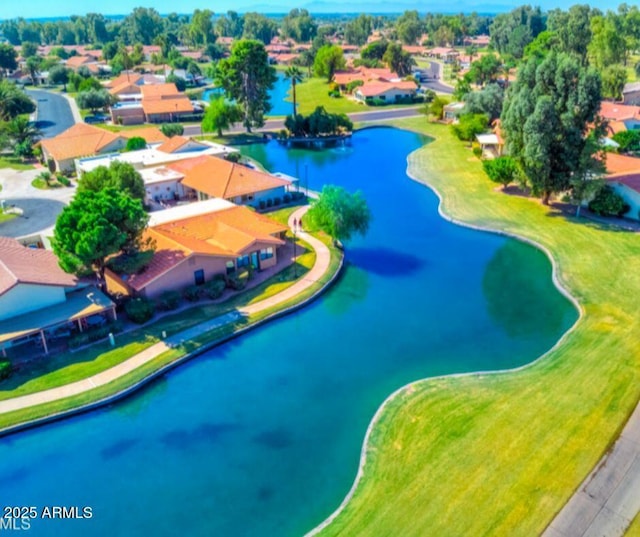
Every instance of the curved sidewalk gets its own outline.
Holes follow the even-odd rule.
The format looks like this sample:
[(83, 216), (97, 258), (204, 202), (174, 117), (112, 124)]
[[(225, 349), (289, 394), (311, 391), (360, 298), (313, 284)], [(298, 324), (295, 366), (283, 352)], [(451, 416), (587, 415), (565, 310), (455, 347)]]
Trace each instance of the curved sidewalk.
[[(316, 283), (324, 276), (330, 266), (331, 254), (325, 244), (302, 230), (296, 233), (316, 251), (316, 259), (313, 267), (298, 281), (278, 294), (251, 305), (227, 313), (195, 326), (157, 343), (119, 364), (85, 379), (51, 389), (6, 400), (0, 402), (0, 415), (77, 395), (107, 384), (135, 370), (173, 347), (190, 340), (198, 335), (233, 322), (244, 316), (254, 314), (290, 300)], [(299, 220), (309, 207), (305, 206), (294, 212), (289, 218), (289, 225), (292, 229), (293, 218)]]

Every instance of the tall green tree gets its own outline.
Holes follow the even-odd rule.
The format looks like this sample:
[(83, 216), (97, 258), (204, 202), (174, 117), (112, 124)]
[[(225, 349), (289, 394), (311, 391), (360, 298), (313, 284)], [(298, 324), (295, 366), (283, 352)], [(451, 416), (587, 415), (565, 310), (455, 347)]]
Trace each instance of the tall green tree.
[(415, 65), (415, 61), (409, 53), (403, 50), (401, 44), (393, 43), (389, 43), (383, 57), (383, 61), (386, 63), (390, 70), (396, 73), (401, 77), (404, 77), (410, 74), (413, 66)]
[(38, 75), (40, 74), (40, 70), (42, 62), (42, 58), (38, 56), (32, 56), (26, 59), (26, 69), (32, 81), (33, 85), (38, 85)]
[(206, 110), (202, 121), (201, 128), (202, 132), (217, 132), (218, 136), (222, 137), (222, 131), (230, 128), (235, 124), (243, 120), (244, 116), (242, 108), (236, 104), (227, 102), (221, 95), (219, 97), (212, 99)]
[(371, 212), (361, 192), (350, 193), (341, 187), (330, 185), (325, 185), (318, 199), (304, 217), (306, 226), (324, 231), (335, 241), (346, 241), (351, 239), (354, 234), (365, 235), (368, 230), (371, 219)]
[(28, 114), (35, 111), (35, 103), (28, 97), (24, 91), (19, 88), (12, 82), (5, 79), (0, 81), (0, 119), (6, 121), (21, 114)]
[(400, 40), (404, 43), (410, 45), (415, 44), (425, 30), (424, 24), (416, 10), (406, 10), (396, 21), (396, 32)]
[(297, 105), (296, 88), (297, 84), (303, 80), (303, 74), (297, 66), (289, 66), (285, 71), (285, 76), (291, 83), (292, 90), (293, 108), (293, 115), (295, 116), (297, 113)]
[(478, 60), (472, 63), (468, 74), (472, 82), (482, 86), (489, 82), (494, 81), (502, 70), (502, 63), (495, 54), (491, 53), (484, 55)]
[(535, 39), (539, 33), (545, 30), (545, 22), (544, 17), (539, 7), (533, 8), (529, 5), (516, 8), (510, 12), (497, 15), (490, 27), (491, 42), (495, 49), (502, 54), (508, 54), (518, 59), (523, 57), (525, 47)]
[(229, 97), (235, 100), (242, 108), (244, 115), (243, 124), (249, 133), (252, 127), (261, 127), (264, 123), (264, 117), (271, 109), (268, 92), (273, 86), (276, 80), (275, 69), (269, 65), (267, 53), (264, 46), (261, 42), (253, 40), (242, 40), (235, 43), (232, 48), (230, 57), (219, 62), (217, 72), (217, 81)]
[(215, 41), (213, 17), (213, 13), (210, 9), (199, 10), (201, 9), (196, 9), (193, 14), (190, 25), (189, 32), (192, 42), (196, 46), (204, 46)]
[(359, 16), (346, 23), (344, 29), (344, 36), (347, 43), (353, 45), (361, 46), (365, 44), (373, 28), (373, 17), (365, 14), (360, 14)]
[(273, 38), (278, 34), (278, 26), (275, 21), (261, 14), (253, 12), (244, 14), (243, 34), (242, 35), (243, 39), (260, 41), (264, 44), (269, 44)]
[(607, 97), (616, 100), (621, 100), (624, 87), (627, 81), (627, 71), (622, 65), (610, 65), (603, 70), (602, 75), (602, 91), (603, 97)]
[(587, 61), (588, 48), (592, 38), (591, 20), (592, 12), (590, 6), (583, 4), (571, 6), (567, 12), (557, 9), (550, 11), (547, 20), (547, 28), (556, 38), (555, 46), (557, 51), (575, 54), (579, 59), (582, 65), (586, 65)]
[(326, 77), (328, 82), (331, 82), (336, 71), (346, 68), (346, 64), (342, 49), (336, 45), (324, 45), (317, 51), (313, 69), (316, 76)]
[(307, 42), (312, 40), (315, 36), (318, 28), (317, 24), (307, 10), (295, 8), (290, 11), (284, 18), (281, 24), (280, 31), (283, 37), (292, 39), (298, 42)]
[(67, 84), (69, 81), (69, 76), (70, 70), (62, 65), (57, 65), (49, 69), (49, 74), (48, 79), (50, 84), (56, 85), (61, 84), (63, 85), (63, 91), (66, 92), (67, 90)]
[(483, 114), (487, 116), (491, 122), (499, 118), (502, 112), (504, 97), (504, 92), (500, 86), (496, 84), (489, 84), (481, 90), (474, 92), (469, 92), (464, 98), (465, 104), (464, 113), (477, 114)]
[(17, 69), (17, 53), (15, 49), (11, 45), (4, 43), (0, 43), (0, 73), (1, 77), (5, 77), (8, 71), (12, 71)]
[(112, 188), (135, 199), (144, 200), (146, 193), (144, 181), (139, 173), (130, 163), (117, 161), (112, 161), (108, 167), (104, 166), (100, 166), (88, 172), (83, 173), (78, 182), (78, 192), (87, 191), (99, 192), (107, 188)]
[(524, 175), (531, 185), (534, 195), (541, 196), (543, 203), (548, 204), (552, 194), (566, 190), (570, 184), (570, 179), (575, 171), (585, 147), (587, 134), (599, 111), (601, 96), (601, 82), (599, 74), (593, 69), (581, 66), (579, 60), (569, 55), (552, 52), (541, 62), (534, 58), (527, 60), (519, 70), (517, 80), (509, 89), (502, 113), (502, 129), (510, 155), (516, 159)]
[(141, 237), (149, 218), (143, 207), (142, 202), (114, 188), (110, 187), (97, 192), (90, 190), (79, 191), (69, 205), (65, 207), (57, 219), (54, 231), (53, 249), (59, 260), (60, 265), (66, 272), (80, 274), (92, 271), (96, 273), (101, 284), (104, 282), (104, 272), (107, 258), (122, 251), (134, 251), (139, 247)]

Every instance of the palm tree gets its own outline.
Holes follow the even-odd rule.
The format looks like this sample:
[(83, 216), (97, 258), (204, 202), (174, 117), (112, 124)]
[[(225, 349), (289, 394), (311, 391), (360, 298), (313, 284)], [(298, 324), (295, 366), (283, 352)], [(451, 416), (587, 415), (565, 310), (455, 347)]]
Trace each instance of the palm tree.
[(285, 77), (291, 81), (292, 86), (293, 108), (293, 116), (296, 117), (296, 108), (297, 104), (296, 97), (296, 85), (303, 80), (303, 74), (297, 66), (293, 65), (288, 67), (285, 71)]
[(30, 122), (27, 116), (17, 116), (5, 124), (4, 132), (8, 138), (16, 153), (20, 153), (23, 155), (31, 153), (33, 146), (42, 133), (35, 125), (34, 123)]

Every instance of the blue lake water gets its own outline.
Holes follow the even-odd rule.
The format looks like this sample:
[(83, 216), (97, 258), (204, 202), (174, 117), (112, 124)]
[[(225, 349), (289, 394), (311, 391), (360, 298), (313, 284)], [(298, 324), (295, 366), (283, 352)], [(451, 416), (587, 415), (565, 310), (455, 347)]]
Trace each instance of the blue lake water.
[[(285, 116), (292, 113), (292, 103), (287, 101), (288, 95), (291, 85), (290, 81), (284, 77), (282, 73), (277, 73), (277, 79), (272, 89), (269, 93), (270, 101), (272, 108), (268, 115), (271, 116)], [(222, 95), (223, 93), (222, 88), (211, 88), (204, 91), (202, 99), (206, 101), (212, 96)]]
[(369, 234), (348, 244), (346, 270), (335, 286), (309, 307), (256, 330), (189, 362), (125, 401), (98, 411), (0, 439), (0, 505), (71, 505), (93, 507), (91, 520), (33, 521), (30, 535), (101, 536), (295, 536), (309, 530), (337, 507), (355, 478), (362, 439), (371, 417), (388, 394), (412, 380), (448, 373), (512, 367), (527, 363), (551, 347), (577, 317), (576, 311), (552, 286), (550, 263), (540, 251), (516, 241), (451, 225), (438, 216), (435, 194), (406, 177), (406, 155), (426, 141), (416, 134), (390, 129), (371, 129), (356, 134), (350, 147), (324, 151), (288, 150), (274, 143), (243, 148), (271, 169), (306, 177), (312, 189), (330, 183), (364, 191), (374, 216)]

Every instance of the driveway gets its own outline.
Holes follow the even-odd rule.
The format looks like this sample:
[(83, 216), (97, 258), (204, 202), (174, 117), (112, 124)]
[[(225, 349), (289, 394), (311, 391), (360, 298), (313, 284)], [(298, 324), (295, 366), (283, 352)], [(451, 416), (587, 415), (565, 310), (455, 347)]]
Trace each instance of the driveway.
[(51, 138), (73, 126), (75, 122), (69, 103), (65, 97), (56, 93), (43, 90), (32, 89), (28, 89), (27, 94), (35, 101), (37, 106), (36, 117), (36, 125), (43, 133), (43, 138)]
[(20, 171), (9, 169), (1, 169), (0, 174), (0, 184), (3, 188), (0, 192), (0, 200), (3, 200), (7, 207), (14, 206), (22, 210), (22, 216), (18, 216), (0, 224), (0, 236), (17, 237), (39, 233), (50, 234), (50, 230), (55, 224), (56, 218), (73, 197), (76, 187), (66, 187), (48, 190), (40, 190), (33, 187), (31, 183), (36, 176), (41, 173), (43, 169)]

